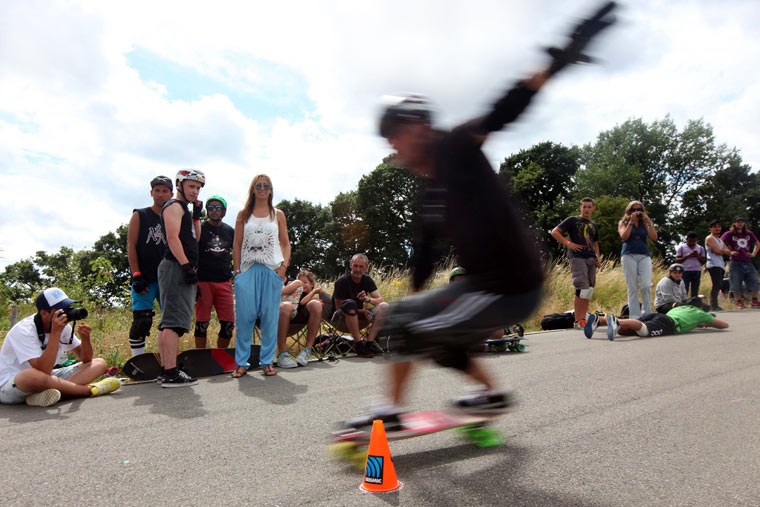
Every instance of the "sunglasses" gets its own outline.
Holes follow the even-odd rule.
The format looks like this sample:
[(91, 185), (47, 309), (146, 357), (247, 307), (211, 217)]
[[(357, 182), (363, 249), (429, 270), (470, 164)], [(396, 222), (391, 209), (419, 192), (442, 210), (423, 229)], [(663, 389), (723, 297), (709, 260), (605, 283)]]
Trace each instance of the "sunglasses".
[(258, 183), (254, 185), (254, 188), (257, 190), (270, 190), (271, 188), (272, 187), (268, 184), (264, 184)]
[(225, 208), (221, 205), (207, 205), (206, 209), (210, 211), (212, 210), (221, 211)]
[(643, 208), (633, 208), (632, 207), (631, 212), (642, 212), (644, 211)]

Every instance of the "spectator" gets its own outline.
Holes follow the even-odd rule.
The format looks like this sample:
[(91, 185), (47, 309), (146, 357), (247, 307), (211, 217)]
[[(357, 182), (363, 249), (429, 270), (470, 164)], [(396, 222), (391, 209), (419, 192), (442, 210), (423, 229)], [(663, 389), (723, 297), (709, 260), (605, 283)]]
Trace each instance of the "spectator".
[[(652, 261), (647, 243), (648, 239), (656, 242), (658, 235), (649, 217), (643, 204), (639, 201), (631, 201), (628, 205), (623, 216), (618, 225), (618, 232), (623, 242), (621, 254), (621, 261), (626, 281), (628, 305), (631, 319), (638, 319), (641, 315), (651, 312)], [(641, 295), (641, 305), (639, 301), (639, 284)]]
[(698, 297), (701, 278), (702, 267), (706, 261), (706, 255), (705, 248), (697, 244), (697, 233), (692, 231), (687, 233), (685, 243), (678, 246), (676, 252), (676, 263), (682, 264), (684, 269), (683, 280), (687, 294), (693, 297)]
[(657, 312), (664, 314), (674, 307), (675, 303), (680, 303), (685, 301), (687, 297), (687, 293), (683, 279), (684, 275), (684, 266), (678, 262), (669, 266), (669, 275), (661, 279), (656, 288), (654, 305)]
[[(13, 326), (7, 334), (0, 349), (0, 404), (25, 404), (45, 407), (55, 404), (63, 395), (75, 397), (97, 396), (117, 390), (121, 383), (113, 377), (96, 383), (92, 382), (105, 373), (107, 366), (104, 359), (94, 357), (90, 337), (91, 329), (83, 320), (77, 327), (75, 336), (72, 326), (67, 326), (71, 313), (65, 311), (76, 301), (70, 300), (63, 291), (57, 288), (48, 288), (39, 294), (35, 302), (37, 313), (22, 320)], [(68, 366), (61, 366), (67, 359), (66, 354), (70, 350), (80, 361)]]
[(752, 265), (752, 260), (757, 254), (760, 248), (757, 237), (747, 228), (745, 218), (741, 216), (735, 216), (730, 230), (723, 234), (722, 239), (730, 251), (729, 277), (730, 281), (730, 298), (736, 298), (736, 306), (740, 309), (744, 309), (744, 305), (742, 293), (742, 283), (746, 284), (747, 288), (752, 294), (751, 308), (760, 310), (760, 302), (758, 302), (758, 276), (756, 268)]
[(198, 298), (196, 304), (195, 347), (204, 349), (207, 345), (207, 334), (210, 321), (212, 307), (215, 307), (220, 326), (217, 342), (217, 348), (227, 348), (233, 335), (235, 317), (232, 281), (232, 249), (234, 241), (234, 228), (222, 222), (227, 210), (226, 200), (216, 194), (207, 200), (206, 207), (208, 220), (202, 224), (199, 244), (198, 289)]
[(237, 332), (235, 358), (237, 366), (231, 377), (239, 378), (246, 374), (250, 366), (249, 362), (253, 332), (256, 321), (260, 319), (261, 341), (259, 364), (266, 376), (274, 376), (278, 372), (272, 367), (277, 339), (277, 328), (280, 298), (286, 271), (289, 264), (291, 248), (288, 236), (285, 213), (273, 206), (273, 186), (270, 178), (263, 173), (253, 177), (249, 190), (249, 195), (244, 208), (237, 216), (233, 251), (235, 307)]
[(173, 185), (171, 179), (165, 176), (157, 176), (150, 182), (151, 188), (150, 194), (153, 201), (152, 206), (134, 210), (128, 226), (127, 248), (129, 265), (132, 274), (131, 293), (133, 320), (129, 333), (129, 340), (132, 357), (145, 352), (146, 339), (152, 326), (154, 301), (158, 301), (160, 308), (160, 297), (157, 271), (165, 249), (165, 239), (160, 217), (162, 207), (172, 197)]
[[(292, 301), (287, 304), (291, 308), (282, 308), (286, 303), (281, 303), (280, 321), (278, 327), (278, 348), (284, 351), (286, 346), (287, 330), (290, 323), (299, 324), (306, 323), (307, 332), (305, 345), (295, 360), (294, 365), (307, 366), (310, 358), (313, 347), (320, 330), (322, 318), (327, 317), (325, 310), (325, 304), (321, 296), (326, 293), (320, 287), (316, 286), (316, 276), (311, 271), (303, 270), (298, 273), (296, 282), (300, 283), (299, 299), (297, 303)], [(283, 367), (280, 361), (281, 352), (278, 356), (278, 366)], [(293, 360), (288, 354), (285, 364), (290, 364), (287, 359)], [(288, 316), (288, 321), (284, 320), (284, 316)]]
[[(174, 198), (165, 203), (161, 214), (162, 226), (165, 233), (168, 247), (158, 269), (158, 277), (161, 297), (162, 313), (158, 327), (160, 331), (158, 339), (162, 368), (162, 372), (158, 379), (161, 387), (170, 388), (197, 385), (197, 379), (190, 377), (176, 367), (179, 344), (179, 338), (190, 330), (197, 290), (198, 240), (200, 233), (200, 220), (202, 209), (202, 202), (198, 198), (201, 189), (205, 184), (205, 176), (202, 171), (195, 169), (182, 169), (176, 174), (176, 193)], [(187, 207), (190, 203), (194, 204), (192, 215)]]
[[(580, 215), (568, 217), (552, 230), (551, 234), (553, 238), (568, 248), (569, 265), (575, 290), (574, 305), (575, 328), (580, 329), (584, 328), (590, 300), (593, 294), (596, 278), (596, 271), (600, 264), (600, 260), (598, 226), (590, 219), (596, 206), (593, 199), (586, 197), (580, 201)], [(567, 234), (569, 238), (565, 238), (564, 234)]]
[(726, 246), (720, 235), (722, 227), (720, 221), (716, 219), (709, 223), (710, 233), (705, 239), (705, 246), (707, 259), (706, 266), (707, 270), (711, 277), (712, 285), (710, 296), (711, 311), (719, 311), (723, 310), (718, 303), (718, 298), (725, 272), (725, 266), (724, 255), (730, 255), (730, 251)]
[[(377, 334), (381, 327), (388, 305), (381, 296), (373, 279), (366, 274), (368, 267), (368, 258), (363, 254), (357, 253), (351, 258), (350, 271), (336, 280), (333, 297), (335, 312), (331, 320), (334, 326), (340, 331), (350, 333), (356, 343), (362, 340), (360, 330), (368, 328), (367, 342), (371, 347), (368, 352), (383, 350), (375, 342)], [(364, 303), (374, 305), (372, 309), (364, 309)]]

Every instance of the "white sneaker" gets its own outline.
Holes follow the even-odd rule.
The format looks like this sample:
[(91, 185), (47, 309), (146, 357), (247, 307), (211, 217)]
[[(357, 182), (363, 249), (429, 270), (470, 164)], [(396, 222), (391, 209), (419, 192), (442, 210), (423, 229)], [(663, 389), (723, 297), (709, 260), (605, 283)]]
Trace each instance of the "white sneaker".
[(607, 331), (607, 336), (610, 341), (613, 341), (615, 336), (620, 328), (620, 325), (617, 318), (614, 315), (608, 314), (606, 318), (608, 328)]
[(61, 397), (61, 393), (59, 390), (51, 388), (37, 393), (32, 394), (26, 397), (26, 404), (32, 406), (47, 407), (53, 405), (59, 401)]
[(301, 351), (296, 358), (297, 364), (301, 366), (307, 366), (309, 362), (311, 355), (311, 349), (304, 347)]
[(298, 365), (286, 351), (279, 353), (276, 359), (278, 367), (286, 369), (291, 368), (296, 368)]

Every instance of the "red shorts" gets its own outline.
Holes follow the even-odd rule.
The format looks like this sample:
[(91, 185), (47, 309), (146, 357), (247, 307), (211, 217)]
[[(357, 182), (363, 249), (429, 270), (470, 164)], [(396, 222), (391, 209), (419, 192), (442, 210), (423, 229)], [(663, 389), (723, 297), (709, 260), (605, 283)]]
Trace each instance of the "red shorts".
[(198, 282), (197, 286), (198, 290), (198, 297), (195, 308), (196, 318), (196, 322), (206, 322), (210, 321), (212, 306), (216, 308), (217, 316), (220, 321), (235, 322), (233, 291), (233, 285), (228, 281), (223, 282)]

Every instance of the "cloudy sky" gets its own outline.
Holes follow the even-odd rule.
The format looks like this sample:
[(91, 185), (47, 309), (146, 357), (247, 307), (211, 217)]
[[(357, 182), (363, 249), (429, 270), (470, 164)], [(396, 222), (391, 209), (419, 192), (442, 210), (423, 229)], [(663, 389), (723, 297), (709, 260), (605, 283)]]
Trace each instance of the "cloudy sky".
[[(354, 189), (360, 177), (374, 169), (390, 150), (374, 133), (378, 96), (400, 90), (426, 93), (437, 104), (439, 124), (447, 127), (480, 113), (515, 80), (546, 62), (541, 46), (560, 43), (573, 20), (598, 5), (596, 1), (423, 0), (191, 2), (69, 2), (4, 0), (0, 5), (0, 268), (41, 250), (57, 250), (60, 246), (87, 247), (102, 235), (128, 221), (132, 208), (150, 205), (148, 181), (159, 173), (173, 176), (180, 167), (199, 167), (209, 178), (202, 195), (222, 194), (230, 204), (228, 223), (243, 204), (252, 175), (265, 171), (273, 178), (276, 200), (298, 198), (327, 205), (338, 192)], [(504, 157), (545, 140), (571, 145), (592, 142), (599, 133), (635, 116), (650, 122), (670, 114), (681, 128), (689, 119), (703, 118), (713, 126), (717, 140), (738, 148), (747, 163), (760, 168), (760, 65), (759, 1), (753, 0), (635, 0), (623, 6), (620, 23), (591, 48), (601, 64), (572, 68), (549, 84), (524, 117), (488, 142), (485, 149), (495, 165)]]

